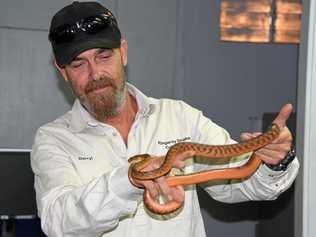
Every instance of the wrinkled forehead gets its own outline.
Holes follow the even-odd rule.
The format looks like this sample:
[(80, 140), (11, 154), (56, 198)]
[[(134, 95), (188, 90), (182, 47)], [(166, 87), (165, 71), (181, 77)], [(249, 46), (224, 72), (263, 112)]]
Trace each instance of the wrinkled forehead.
[(94, 57), (100, 54), (105, 53), (111, 53), (115, 50), (114, 49), (106, 48), (92, 48), (94, 49), (89, 49), (85, 51), (82, 52), (76, 56), (75, 57), (72, 61), (84, 58), (93, 57)]

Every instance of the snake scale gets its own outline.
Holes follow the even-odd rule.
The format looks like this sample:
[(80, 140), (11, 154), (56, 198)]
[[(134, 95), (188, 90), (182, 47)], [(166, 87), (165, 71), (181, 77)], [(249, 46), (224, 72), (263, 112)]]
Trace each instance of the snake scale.
[[(276, 124), (272, 124), (266, 132), (256, 137), (244, 142), (228, 145), (209, 145), (185, 142), (175, 144), (169, 149), (161, 166), (157, 169), (149, 171), (141, 171), (150, 164), (150, 155), (147, 154), (137, 155), (129, 159), (130, 164), (129, 173), (130, 177), (134, 180), (152, 180), (168, 174), (172, 168), (176, 158), (180, 154), (187, 151), (194, 151), (195, 155), (207, 158), (224, 158), (236, 156), (253, 151), (255, 151), (270, 143), (280, 135), (280, 129)], [(253, 174), (261, 164), (261, 160), (254, 152), (251, 157), (245, 165), (234, 168), (218, 169), (185, 175), (169, 176), (167, 178), (167, 183), (171, 186), (178, 186), (202, 183), (212, 180), (237, 179), (246, 178)], [(184, 204), (175, 201), (171, 201), (164, 204), (160, 204), (153, 199), (145, 189), (144, 196), (144, 203), (148, 209), (154, 213), (161, 214), (165, 214), (173, 212), (180, 208)]]

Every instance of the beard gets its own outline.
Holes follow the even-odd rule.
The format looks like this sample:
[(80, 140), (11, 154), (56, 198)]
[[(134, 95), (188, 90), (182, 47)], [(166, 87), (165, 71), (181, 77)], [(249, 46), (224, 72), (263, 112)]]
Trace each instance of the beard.
[(72, 87), (83, 106), (92, 114), (97, 118), (95, 119), (102, 121), (108, 118), (117, 116), (126, 98), (127, 93), (126, 78), (125, 80), (124, 68), (122, 71), (120, 80), (113, 79), (107, 76), (102, 76), (97, 80), (92, 80), (87, 83), (81, 92), (82, 93), (77, 93), (72, 84)]

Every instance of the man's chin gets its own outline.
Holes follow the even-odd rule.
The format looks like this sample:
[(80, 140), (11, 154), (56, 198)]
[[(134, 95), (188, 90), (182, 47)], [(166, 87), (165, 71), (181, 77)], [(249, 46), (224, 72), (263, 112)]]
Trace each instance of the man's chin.
[(106, 117), (109, 115), (116, 114), (117, 108), (116, 110), (116, 106), (112, 103), (114, 102), (104, 103), (103, 103), (99, 101), (97, 102), (93, 101), (89, 103), (88, 104), (88, 110), (93, 114), (98, 117)]

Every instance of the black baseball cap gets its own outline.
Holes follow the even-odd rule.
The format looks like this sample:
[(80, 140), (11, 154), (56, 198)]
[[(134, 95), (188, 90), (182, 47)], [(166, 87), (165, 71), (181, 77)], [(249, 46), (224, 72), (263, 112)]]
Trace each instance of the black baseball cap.
[(111, 11), (97, 2), (82, 2), (74, 1), (73, 3), (64, 7), (53, 16), (49, 31), (49, 37), (57, 64), (62, 67), (68, 64), (77, 56), (86, 50), (94, 48), (116, 48), (120, 47), (121, 41), (121, 33), (118, 26), (117, 21)]

